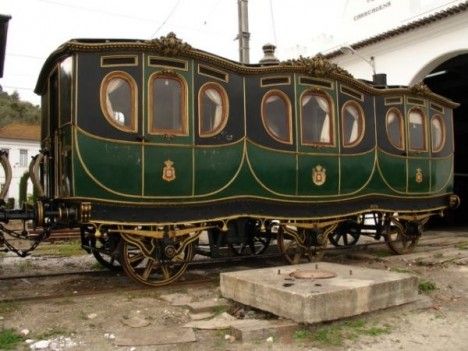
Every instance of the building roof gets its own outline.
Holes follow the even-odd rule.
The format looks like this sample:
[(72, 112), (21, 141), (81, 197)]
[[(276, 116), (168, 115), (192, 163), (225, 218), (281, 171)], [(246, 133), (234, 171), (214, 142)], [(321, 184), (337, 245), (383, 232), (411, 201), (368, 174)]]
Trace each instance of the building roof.
[[(366, 39), (350, 45), (353, 49), (357, 50), (400, 35), (405, 34), (416, 29), (423, 27), (464, 12), (468, 10), (468, 1), (465, 1), (459, 4), (425, 17), (380, 34)], [(340, 50), (336, 50), (325, 55), (328, 60), (344, 54)]]
[(40, 141), (40, 125), (31, 125), (25, 124), (13, 123), (0, 127), (0, 138), (14, 140), (14, 139), (21, 140), (36, 141)]

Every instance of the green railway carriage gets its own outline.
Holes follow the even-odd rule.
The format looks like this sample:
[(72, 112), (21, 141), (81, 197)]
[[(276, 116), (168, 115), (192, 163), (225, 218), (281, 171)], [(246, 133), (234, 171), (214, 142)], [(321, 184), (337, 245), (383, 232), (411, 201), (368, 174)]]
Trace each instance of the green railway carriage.
[(83, 242), (110, 255), (117, 250), (123, 267), (130, 276), (146, 284), (159, 285), (173, 281), (181, 275), (192, 255), (200, 231), (242, 233), (250, 226), (259, 232), (271, 232), (274, 225), (278, 228), (278, 245), (286, 255), (288, 239), (298, 247), (291, 260), (296, 261), (297, 253), (313, 255), (311, 249), (323, 246), (327, 236), (351, 224), (355, 226), (366, 213), (376, 217), (384, 235), (395, 231), (399, 239), (405, 238), (402, 250), (410, 249), (421, 232), (420, 227), (429, 217), (455, 205), (458, 199), (453, 193), (453, 134), (452, 111), (456, 104), (429, 91), (425, 86), (399, 87), (378, 86), (354, 79), (350, 74), (320, 56), (270, 64), (244, 65), (195, 49), (171, 34), (154, 40), (72, 40), (62, 45), (46, 60), (35, 91), (42, 96), (42, 154), (32, 165), (35, 182), (52, 209), (82, 228)]

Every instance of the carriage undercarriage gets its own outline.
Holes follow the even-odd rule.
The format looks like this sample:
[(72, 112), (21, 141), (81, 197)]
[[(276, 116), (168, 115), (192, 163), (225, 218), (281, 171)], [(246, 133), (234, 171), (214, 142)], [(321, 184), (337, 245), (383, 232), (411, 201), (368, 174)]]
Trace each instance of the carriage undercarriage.
[[(94, 255), (99, 262), (109, 269), (118, 270), (123, 269), (129, 277), (141, 283), (152, 286), (160, 286), (170, 284), (182, 276), (197, 254), (215, 258), (221, 245), (229, 249), (231, 255), (242, 256), (260, 255), (265, 252), (270, 245), (276, 244), (279, 252), (287, 263), (296, 264), (306, 261), (316, 261), (321, 259), (329, 242), (338, 247), (354, 246), (361, 235), (369, 236), (377, 240), (383, 239), (394, 254), (405, 254), (414, 250), (423, 231), (423, 225), (437, 212), (423, 212), (415, 214), (400, 214), (385, 212), (368, 212), (357, 215), (330, 220), (312, 221), (282, 221), (263, 218), (241, 218), (221, 220), (212, 222), (160, 226), (154, 225), (130, 225), (102, 223), (92, 223), (81, 228), (82, 242), (83, 247)], [(207, 249), (199, 242), (202, 235), (208, 238)]]

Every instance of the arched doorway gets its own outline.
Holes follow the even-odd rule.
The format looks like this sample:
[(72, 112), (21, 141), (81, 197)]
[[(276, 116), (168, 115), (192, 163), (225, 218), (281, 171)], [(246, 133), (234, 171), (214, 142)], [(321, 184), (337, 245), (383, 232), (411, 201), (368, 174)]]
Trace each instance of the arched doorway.
[[(433, 62), (420, 72), (415, 78), (422, 75), (424, 83), (433, 91), (454, 101), (460, 103), (460, 106), (454, 110), (455, 160), (455, 191), (461, 198), (462, 202), (460, 208), (453, 213), (454, 217), (451, 222), (464, 225), (468, 224), (468, 121), (468, 54), (466, 50), (462, 53), (456, 54), (452, 53), (449, 58), (442, 62), (438, 59)], [(430, 67), (434, 67), (429, 71)]]

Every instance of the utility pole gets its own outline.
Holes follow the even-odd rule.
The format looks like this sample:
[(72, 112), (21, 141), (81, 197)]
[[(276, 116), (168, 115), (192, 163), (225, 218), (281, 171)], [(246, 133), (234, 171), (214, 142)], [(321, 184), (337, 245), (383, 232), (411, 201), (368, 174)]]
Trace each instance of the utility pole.
[(250, 35), (248, 27), (248, 0), (238, 0), (239, 33), (237, 38), (239, 41), (239, 59), (241, 63), (250, 63), (249, 54), (249, 43)]

